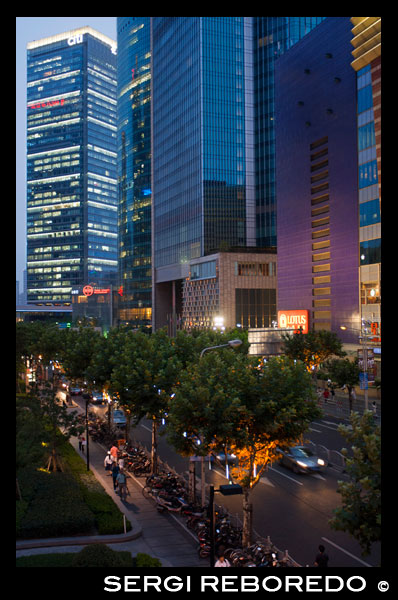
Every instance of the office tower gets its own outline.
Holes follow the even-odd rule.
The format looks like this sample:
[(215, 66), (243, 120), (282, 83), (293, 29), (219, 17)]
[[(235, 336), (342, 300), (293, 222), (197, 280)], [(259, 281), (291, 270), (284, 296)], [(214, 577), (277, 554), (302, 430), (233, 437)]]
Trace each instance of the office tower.
[(357, 83), (357, 115), (359, 187), (358, 196), (359, 203), (360, 265), (359, 273), (360, 281), (360, 308), (363, 321), (371, 323), (370, 331), (373, 335), (373, 341), (380, 342), (381, 312), (381, 151), (380, 147), (381, 129), (381, 17), (351, 17), (352, 29), (352, 67), (356, 73)]
[(70, 302), (72, 287), (88, 284), (109, 283), (117, 272), (116, 87), (116, 42), (87, 26), (32, 42), (27, 45), (27, 283), (29, 302)]
[(119, 280), (122, 294), (119, 299), (119, 322), (147, 326), (151, 324), (152, 298), (151, 247), (151, 90), (150, 17), (117, 17), (118, 58), (117, 69), (118, 132), (117, 145), (118, 149), (119, 229)]
[[(187, 282), (191, 281), (190, 266), (204, 261), (203, 257), (209, 256), (209, 265), (199, 267), (204, 272), (214, 272), (217, 279), (218, 258), (213, 257), (220, 252), (265, 252), (275, 248), (274, 140), (273, 135), (273, 67), (275, 58), (318, 23), (321, 17), (152, 17), (152, 121), (153, 283), (154, 327), (162, 326), (171, 318), (175, 324), (178, 315), (184, 314), (184, 303), (188, 297)], [(257, 309), (248, 322), (265, 322)], [(244, 258), (236, 256), (236, 268), (245, 263)], [(271, 255), (263, 264), (274, 261)]]
[(306, 310), (309, 314), (309, 329), (333, 331), (346, 343), (357, 342), (360, 330), (358, 266), (359, 247), (358, 232), (358, 189), (356, 107), (356, 76), (351, 66), (351, 25), (349, 17), (329, 17), (276, 61), (275, 73), (276, 163), (278, 262), (278, 310)]
[(297, 42), (323, 21), (326, 17), (253, 17), (254, 35), (254, 81), (255, 103), (255, 159), (256, 181), (256, 233), (257, 245), (261, 247), (268, 247), (277, 246), (276, 215), (275, 164), (274, 75), (275, 61)]

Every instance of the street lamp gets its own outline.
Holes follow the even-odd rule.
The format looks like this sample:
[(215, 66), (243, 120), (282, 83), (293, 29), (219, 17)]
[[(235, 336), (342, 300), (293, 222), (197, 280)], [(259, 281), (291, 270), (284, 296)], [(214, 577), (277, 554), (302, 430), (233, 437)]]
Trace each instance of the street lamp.
[[(340, 326), (340, 329), (344, 331), (348, 329), (357, 333), (361, 333), (358, 337), (362, 344), (363, 362), (362, 373), (363, 371), (363, 383), (365, 407), (365, 410), (368, 410), (368, 371), (367, 373), (368, 365), (368, 350), (367, 346), (368, 338), (372, 336), (372, 334), (366, 333), (366, 327), (370, 322), (362, 320), (362, 326), (361, 330), (347, 328), (346, 326)], [(362, 329), (364, 332), (362, 335)]]
[(89, 397), (85, 397), (85, 411), (86, 431), (86, 450), (87, 454), (86, 455), (86, 459), (87, 471), (89, 471), (89, 439), (88, 418), (88, 411)]
[(223, 495), (235, 495), (243, 493), (242, 487), (238, 484), (228, 484), (226, 485), (220, 485), (219, 489), (217, 490), (214, 489), (214, 485), (210, 485), (209, 509), (210, 529), (210, 567), (214, 567), (215, 563), (215, 526), (214, 503), (214, 493), (219, 492)]
[(229, 347), (234, 348), (238, 347), (242, 344), (242, 340), (238, 339), (234, 339), (236, 340), (232, 340), (228, 341), (228, 343), (211, 347), (204, 348), (201, 352), (200, 357), (202, 357), (205, 352), (209, 350), (225, 347)]

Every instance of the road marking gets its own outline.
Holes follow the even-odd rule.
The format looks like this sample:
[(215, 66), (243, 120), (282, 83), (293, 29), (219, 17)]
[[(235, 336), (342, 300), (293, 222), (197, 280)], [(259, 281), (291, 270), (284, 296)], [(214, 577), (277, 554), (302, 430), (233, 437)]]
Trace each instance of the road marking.
[(270, 486), (272, 487), (276, 487), (275, 486), (267, 477), (261, 477), (260, 480), (260, 482)]
[(326, 481), (325, 477), (324, 477), (318, 473), (310, 473), (311, 477), (318, 479), (320, 479)]
[(303, 485), (303, 483), (298, 481), (295, 479), (278, 470), (273, 467), (270, 467), (271, 470), (289, 479), (299, 485)]
[(327, 543), (333, 546), (357, 561), (368, 567), (372, 567), (373, 566), (360, 559), (355, 556), (341, 547), (336, 544), (332, 542), (328, 539), (324, 537), (320, 538), (323, 540)]
[(152, 433), (152, 429), (142, 424), (141, 423), (141, 427)]
[(337, 427), (336, 429), (337, 425), (335, 427), (331, 427), (322, 423), (315, 423), (318, 425), (331, 430), (337, 432), (338, 432)]
[(322, 433), (321, 431), (310, 427), (309, 426), (309, 430), (313, 432)]

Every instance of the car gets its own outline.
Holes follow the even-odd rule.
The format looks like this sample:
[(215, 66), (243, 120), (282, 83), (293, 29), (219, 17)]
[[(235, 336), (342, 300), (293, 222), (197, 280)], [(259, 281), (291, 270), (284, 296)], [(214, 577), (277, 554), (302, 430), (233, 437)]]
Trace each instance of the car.
[(285, 451), (283, 450), (279, 450), (281, 455), (280, 464), (291, 469), (296, 473), (321, 472), (325, 471), (327, 464), (326, 460), (317, 456), (310, 448), (303, 446), (294, 446)]
[(80, 395), (82, 392), (81, 388), (77, 386), (73, 386), (69, 388), (70, 395)]
[(117, 426), (125, 426), (127, 421), (125, 415), (123, 411), (119, 409), (117, 409), (113, 411), (113, 423)]
[(102, 392), (98, 391), (94, 391), (92, 392), (91, 393), (91, 403), (96, 404), (102, 404), (104, 399), (103, 394)]
[[(237, 458), (235, 454), (231, 454), (227, 453), (227, 460), (228, 464), (236, 464), (237, 460)], [(216, 454), (216, 458), (220, 461), (222, 465), (225, 465), (226, 461), (225, 457), (225, 453), (221, 452), (217, 453)], [(215, 460), (213, 456), (212, 456), (211, 460)]]

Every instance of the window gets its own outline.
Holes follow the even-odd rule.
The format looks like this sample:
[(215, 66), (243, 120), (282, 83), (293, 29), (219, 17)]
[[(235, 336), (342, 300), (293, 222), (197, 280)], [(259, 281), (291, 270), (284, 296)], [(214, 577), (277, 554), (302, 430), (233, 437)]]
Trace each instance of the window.
[(360, 265), (376, 264), (381, 262), (381, 238), (377, 239), (366, 241), (360, 243)]
[(360, 225), (361, 227), (374, 224), (380, 222), (380, 203), (378, 198), (367, 202), (362, 203), (359, 205), (360, 211)]

